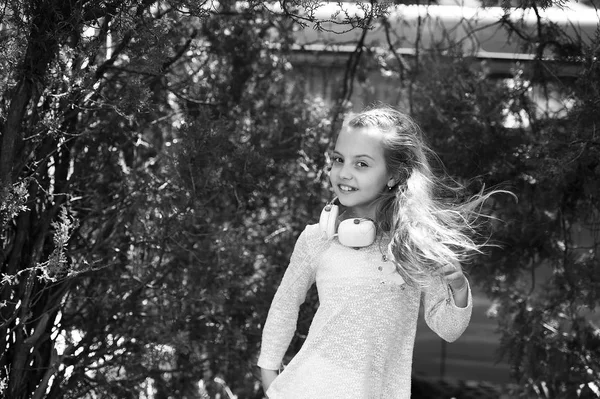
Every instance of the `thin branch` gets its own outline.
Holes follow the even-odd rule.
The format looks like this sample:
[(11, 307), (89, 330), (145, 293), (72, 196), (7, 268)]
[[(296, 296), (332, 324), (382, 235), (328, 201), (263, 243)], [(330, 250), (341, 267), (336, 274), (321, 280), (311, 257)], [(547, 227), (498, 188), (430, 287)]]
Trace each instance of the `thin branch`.
[(108, 68), (113, 66), (113, 65), (121, 54), (127, 47), (133, 38), (133, 30), (128, 30), (130, 31), (126, 32), (123, 38), (117, 47), (112, 54), (110, 59), (106, 60), (104, 63), (99, 66), (95, 74), (96, 81), (102, 78)]
[(386, 19), (383, 24), (385, 32), (386, 40), (390, 51), (398, 63), (400, 71), (400, 82), (402, 86), (404, 79), (404, 72), (410, 68), (404, 59), (395, 49), (391, 40), (390, 31), (390, 25), (388, 20)]
[(373, 14), (371, 14), (367, 25), (363, 28), (360, 39), (357, 43), (354, 51), (350, 55), (347, 61), (343, 81), (342, 91), (335, 108), (330, 131), (330, 143), (333, 143), (333, 138), (338, 128), (338, 122), (339, 116), (344, 107), (350, 100), (353, 92), (354, 78), (362, 55), (363, 55), (365, 47), (366, 36), (369, 30), (368, 26), (370, 25)]
[(182, 57), (186, 53), (194, 39), (198, 36), (198, 30), (194, 29), (189, 37), (181, 48), (177, 52), (175, 55), (163, 63), (160, 70), (163, 72), (165, 71), (172, 65)]

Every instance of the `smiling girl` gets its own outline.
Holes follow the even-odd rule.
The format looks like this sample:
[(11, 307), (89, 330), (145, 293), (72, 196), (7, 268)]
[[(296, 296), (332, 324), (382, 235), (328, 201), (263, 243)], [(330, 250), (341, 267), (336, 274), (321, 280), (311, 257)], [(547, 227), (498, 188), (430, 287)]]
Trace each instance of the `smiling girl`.
[[(469, 284), (460, 265), (483, 247), (475, 241), (474, 223), (480, 215), (477, 211), (491, 193), (476, 196), (463, 203), (456, 203), (458, 188), (447, 187), (431, 170), (428, 159), (429, 152), (418, 127), (408, 116), (390, 107), (380, 106), (355, 115), (340, 131), (333, 154), (330, 181), (337, 200), (326, 208), (324, 214), (334, 208), (341, 210), (333, 225), (338, 231), (333, 234), (322, 224), (308, 225), (298, 239), (288, 267), (273, 300), (264, 328), (261, 352), (258, 362), (266, 395), (271, 399), (397, 399), (410, 397), (412, 361), (418, 314), (422, 302), (426, 324), (447, 342), (456, 341), (468, 326), (472, 310), (472, 299)], [(280, 374), (281, 362), (295, 332), (299, 307), (304, 301), (308, 290), (316, 282), (320, 304), (301, 349)], [(344, 234), (363, 234), (358, 227), (367, 223), (375, 228), (374, 238), (354, 247), (344, 246)], [(441, 192), (454, 194), (451, 201), (441, 196)]]

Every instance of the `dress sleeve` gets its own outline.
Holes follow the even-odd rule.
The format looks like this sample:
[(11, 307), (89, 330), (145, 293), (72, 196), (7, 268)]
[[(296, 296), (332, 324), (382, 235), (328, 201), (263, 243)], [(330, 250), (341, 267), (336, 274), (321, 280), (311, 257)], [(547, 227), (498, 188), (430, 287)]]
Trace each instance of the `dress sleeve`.
[(428, 288), (424, 290), (423, 298), (424, 308), (424, 317), (427, 324), (435, 333), (447, 342), (452, 342), (458, 339), (466, 329), (470, 321), (473, 306), (470, 285), (467, 287), (468, 293), (468, 299), (467, 306), (463, 308), (458, 307), (455, 303), (453, 296), (448, 285), (440, 279), (434, 279), (435, 281)]
[(258, 366), (265, 369), (278, 370), (295, 332), (297, 325), (298, 314), (300, 305), (305, 301), (307, 292), (315, 281), (315, 269), (312, 263), (312, 253), (308, 238), (308, 228), (306, 228), (298, 238), (288, 266), (273, 300), (263, 329), (261, 351), (258, 361)]

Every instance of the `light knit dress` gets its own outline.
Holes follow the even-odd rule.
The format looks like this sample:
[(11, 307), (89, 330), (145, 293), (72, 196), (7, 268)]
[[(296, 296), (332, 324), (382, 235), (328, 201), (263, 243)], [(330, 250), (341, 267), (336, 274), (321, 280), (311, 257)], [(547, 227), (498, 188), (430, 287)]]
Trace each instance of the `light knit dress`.
[(296, 330), (299, 307), (305, 300), (307, 292), (313, 283), (317, 284), (319, 305), (302, 348), (273, 382), (266, 393), (270, 399), (391, 399), (410, 398), (413, 349), (420, 303), (423, 298), (425, 321), (442, 338), (450, 342), (456, 340), (468, 326), (472, 310), (472, 299), (469, 287), (467, 308), (457, 308), (447, 285), (438, 280), (424, 292), (407, 285), (396, 271), (392, 262), (384, 260), (388, 247), (380, 241), (359, 250), (343, 246), (335, 239), (328, 241), (323, 237), (318, 225), (308, 225), (298, 239), (290, 263), (273, 300), (263, 331), (262, 345), (258, 363), (261, 368), (276, 370), (280, 368), (282, 360)]

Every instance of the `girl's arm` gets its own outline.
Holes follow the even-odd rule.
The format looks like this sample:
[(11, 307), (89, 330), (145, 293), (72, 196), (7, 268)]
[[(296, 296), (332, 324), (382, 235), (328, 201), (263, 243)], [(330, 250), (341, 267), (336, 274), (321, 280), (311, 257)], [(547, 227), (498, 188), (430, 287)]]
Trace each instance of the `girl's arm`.
[(272, 370), (261, 368), (261, 376), (263, 388), (266, 397), (266, 392), (271, 384), (275, 379), (278, 375), (278, 371), (276, 370)]
[(425, 290), (423, 295), (424, 311), (424, 317), (426, 322), (431, 329), (443, 339), (449, 342), (454, 341), (460, 337), (469, 324), (472, 311), (472, 298), (468, 281), (462, 272), (460, 265), (455, 266), (450, 265), (442, 269), (445, 275), (444, 279), (434, 279), (430, 287)]
[[(316, 244), (313, 237), (320, 237), (318, 230), (318, 225), (311, 225), (304, 230), (297, 241), (288, 266), (278, 289), (274, 297), (263, 329), (261, 349), (258, 364), (259, 368), (273, 371), (280, 368), (282, 360), (295, 333), (300, 305), (305, 301), (307, 292), (315, 281), (315, 271), (313, 259)], [(273, 372), (267, 374), (273, 377)]]

